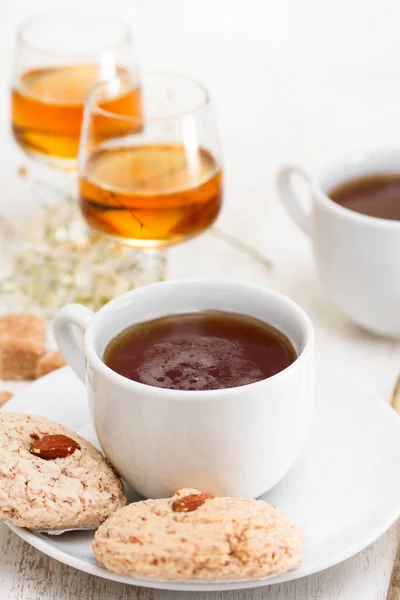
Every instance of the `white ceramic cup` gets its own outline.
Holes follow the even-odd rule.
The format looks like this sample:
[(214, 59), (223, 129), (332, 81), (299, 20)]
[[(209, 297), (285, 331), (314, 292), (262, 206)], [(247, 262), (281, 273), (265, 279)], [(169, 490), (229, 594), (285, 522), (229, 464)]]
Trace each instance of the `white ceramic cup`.
[[(388, 150), (369, 153), (355, 153), (324, 169), (319, 176), (313, 177), (297, 165), (286, 165), (279, 170), (277, 181), (281, 197), (290, 216), (311, 238), (318, 272), (324, 286), (336, 305), (353, 320), (360, 325), (380, 335), (400, 337), (400, 222), (363, 215), (341, 206), (330, 199), (327, 193), (340, 184), (363, 175), (400, 173), (400, 150)], [(304, 207), (292, 187), (293, 175), (299, 175), (307, 181), (311, 189), (311, 207)]]
[[(304, 311), (288, 298), (267, 289), (254, 285), (217, 281), (175, 281), (152, 284), (124, 294), (109, 303), (95, 314), (84, 306), (73, 304), (62, 308), (56, 315), (54, 328), (57, 342), (66, 360), (87, 386), (90, 408), (98, 438), (106, 455), (125, 480), (146, 497), (168, 497), (181, 487), (192, 487), (220, 495), (257, 497), (277, 483), (291, 467), (297, 458), (309, 431), (313, 409), (313, 387), (312, 354), (314, 339), (313, 326)], [(102, 360), (105, 349), (113, 338), (130, 325), (162, 316), (203, 310), (217, 310), (249, 315), (275, 326), (292, 341), (298, 357), (288, 368), (267, 379), (240, 387), (210, 391), (179, 391), (154, 387), (130, 380), (111, 370)], [(71, 325), (84, 331), (84, 352), (77, 341)]]

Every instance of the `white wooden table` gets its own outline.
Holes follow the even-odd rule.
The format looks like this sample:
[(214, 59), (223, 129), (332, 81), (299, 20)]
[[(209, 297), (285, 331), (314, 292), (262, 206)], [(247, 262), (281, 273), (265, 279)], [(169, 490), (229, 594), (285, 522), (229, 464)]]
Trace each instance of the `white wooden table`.
[[(274, 170), (280, 162), (294, 159), (314, 166), (348, 149), (400, 144), (400, 79), (398, 30), (400, 6), (397, 0), (362, 0), (327, 2), (316, 0), (189, 0), (113, 0), (111, 7), (106, 0), (57, 0), (57, 6), (83, 5), (113, 10), (132, 21), (144, 69), (158, 68), (193, 74), (209, 87), (215, 102), (225, 159), (226, 188), (224, 213), (219, 225), (257, 247), (275, 263), (270, 275), (207, 235), (170, 253), (170, 277), (209, 276), (231, 277), (263, 283), (289, 295), (307, 310), (316, 326), (318, 359), (388, 399), (400, 367), (400, 343), (376, 338), (353, 325), (329, 303), (315, 275), (308, 239), (291, 223), (281, 207), (274, 187)], [(185, 598), (185, 594), (140, 589), (95, 579), (45, 557), (0, 525), (0, 600), (126, 600), (161, 600)], [(396, 526), (369, 548), (344, 563), (305, 580), (249, 591), (207, 595), (210, 600), (229, 598), (236, 600), (384, 600), (400, 529)], [(0, 177), (0, 209), (13, 218), (32, 203), (15, 176), (15, 167), (23, 162), (8, 134), (8, 83), (15, 23), (30, 13), (55, 6), (54, 0), (0, 0), (0, 75), (4, 85), (0, 87), (0, 131), (2, 162)], [(190, 599), (202, 600), (206, 594), (190, 594)]]

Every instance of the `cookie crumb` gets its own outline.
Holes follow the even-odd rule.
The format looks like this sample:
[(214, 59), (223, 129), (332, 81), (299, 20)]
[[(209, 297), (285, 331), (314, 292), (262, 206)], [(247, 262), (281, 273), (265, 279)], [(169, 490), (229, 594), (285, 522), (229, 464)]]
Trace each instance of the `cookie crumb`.
[(0, 408), (6, 404), (14, 395), (14, 394), (8, 391), (0, 391)]

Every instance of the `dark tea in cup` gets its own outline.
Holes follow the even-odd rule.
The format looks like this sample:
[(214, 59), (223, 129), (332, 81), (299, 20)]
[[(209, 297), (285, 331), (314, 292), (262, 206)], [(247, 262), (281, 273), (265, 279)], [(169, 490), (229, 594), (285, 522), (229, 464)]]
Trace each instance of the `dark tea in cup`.
[(342, 206), (361, 214), (389, 220), (400, 221), (400, 173), (398, 174), (377, 174), (369, 175), (349, 180), (332, 189), (328, 194), (331, 199)]
[(146, 322), (132, 325), (117, 336), (107, 347), (103, 359), (106, 365), (121, 375), (137, 382), (163, 388), (179, 390), (211, 390), (237, 387), (263, 380), (283, 370), (296, 360), (296, 353), (289, 339), (274, 327), (262, 321), (245, 315), (214, 311), (170, 315)]

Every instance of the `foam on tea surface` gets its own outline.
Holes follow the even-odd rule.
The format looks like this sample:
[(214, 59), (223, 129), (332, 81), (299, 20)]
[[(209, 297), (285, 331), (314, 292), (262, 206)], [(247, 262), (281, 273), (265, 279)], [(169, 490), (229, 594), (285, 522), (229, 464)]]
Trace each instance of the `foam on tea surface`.
[(297, 357), (289, 340), (275, 328), (258, 320), (246, 316), (213, 311), (175, 315), (131, 326), (114, 339), (107, 348), (104, 357), (105, 363), (116, 372), (128, 378), (145, 384), (163, 388), (181, 390), (206, 390), (230, 388), (253, 383), (269, 377), (289, 366)]

